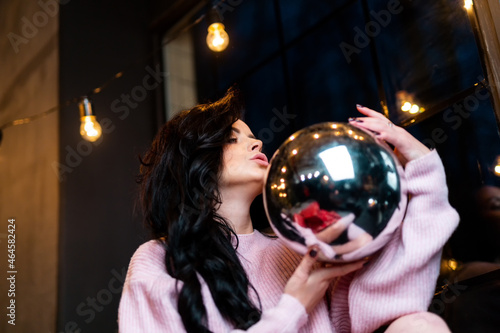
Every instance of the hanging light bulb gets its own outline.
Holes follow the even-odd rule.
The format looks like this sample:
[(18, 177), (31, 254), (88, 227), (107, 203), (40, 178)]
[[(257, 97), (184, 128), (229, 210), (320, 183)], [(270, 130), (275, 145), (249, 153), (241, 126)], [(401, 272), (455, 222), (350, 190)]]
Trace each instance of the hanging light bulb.
[(81, 124), (80, 129), (80, 133), (82, 137), (86, 140), (90, 142), (94, 142), (99, 139), (102, 133), (102, 130), (100, 125), (97, 121), (92, 109), (92, 106), (90, 101), (87, 97), (83, 97), (79, 104)]
[(221, 20), (219, 15), (215, 8), (211, 8), (207, 14), (207, 19), (209, 24), (207, 37), (206, 40), (208, 46), (211, 50), (216, 52), (220, 52), (226, 49), (229, 43), (229, 37), (226, 31), (224, 30), (225, 28), (224, 24), (221, 23)]
[(472, 9), (473, 3), (473, 1), (471, 0), (464, 0), (464, 8), (466, 8), (468, 10)]

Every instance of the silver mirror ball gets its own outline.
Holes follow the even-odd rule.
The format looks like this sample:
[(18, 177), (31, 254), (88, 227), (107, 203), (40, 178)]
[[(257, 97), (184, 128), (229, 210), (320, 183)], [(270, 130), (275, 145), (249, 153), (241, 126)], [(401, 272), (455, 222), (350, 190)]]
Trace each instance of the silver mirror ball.
[[(279, 237), (285, 238), (294, 250), (305, 253), (307, 246), (315, 242), (310, 237), (316, 237), (330, 246), (337, 254), (332, 262), (342, 261), (342, 255), (366, 245), (381, 233), (400, 203), (401, 195), (401, 185), (397, 167), (397, 160), (390, 149), (368, 132), (346, 123), (335, 123), (330, 122), (312, 125), (296, 132), (283, 143), (272, 157), (265, 181), (263, 194), (265, 211), (270, 222)], [(343, 231), (338, 235), (328, 229), (341, 222)]]

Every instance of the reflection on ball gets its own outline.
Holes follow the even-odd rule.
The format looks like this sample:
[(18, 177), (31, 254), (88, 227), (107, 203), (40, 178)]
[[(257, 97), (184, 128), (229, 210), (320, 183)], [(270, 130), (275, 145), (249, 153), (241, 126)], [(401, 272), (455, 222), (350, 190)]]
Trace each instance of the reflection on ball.
[[(351, 125), (342, 123), (322, 123), (307, 127), (295, 133), (285, 141), (271, 159), (264, 187), (264, 205), (269, 221), (279, 236), (284, 238), (305, 250), (313, 236), (329, 243), (338, 255), (334, 261), (342, 261), (340, 254), (344, 254), (355, 251), (377, 237), (385, 227), (398, 206), (401, 196), (401, 188), (396, 159), (391, 151), (378, 142), (371, 134)], [(333, 239), (328, 238), (336, 224), (342, 231)]]

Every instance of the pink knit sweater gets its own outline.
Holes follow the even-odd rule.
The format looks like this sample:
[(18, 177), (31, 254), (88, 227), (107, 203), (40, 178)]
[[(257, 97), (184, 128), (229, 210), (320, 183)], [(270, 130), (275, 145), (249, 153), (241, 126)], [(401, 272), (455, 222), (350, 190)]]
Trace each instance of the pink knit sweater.
[[(402, 315), (426, 310), (431, 300), (439, 271), (441, 250), (444, 244), (458, 224), (458, 215), (448, 202), (444, 170), (438, 155), (434, 151), (419, 159), (408, 163), (402, 177), (411, 196), (403, 224), (395, 230), (388, 244), (362, 269), (334, 281), (321, 303), (308, 315), (300, 302), (291, 296), (283, 293), (284, 287), (300, 260), (300, 256), (288, 249), (280, 239), (271, 239), (256, 231), (251, 234), (239, 235), (239, 245), (237, 252), (252, 284), (259, 294), (262, 305), (262, 319), (246, 331), (263, 333), (308, 332), (348, 332), (359, 333), (370, 332)], [(119, 327), (121, 333), (185, 332), (180, 315), (177, 311), (176, 280), (166, 273), (164, 261), (164, 249), (159, 242), (153, 240), (142, 245), (136, 252), (131, 260), (119, 308)], [(203, 298), (207, 312), (209, 329), (214, 332), (239, 332), (221, 316), (214, 303), (207, 286), (200, 277)], [(252, 292), (252, 300), (257, 301)]]

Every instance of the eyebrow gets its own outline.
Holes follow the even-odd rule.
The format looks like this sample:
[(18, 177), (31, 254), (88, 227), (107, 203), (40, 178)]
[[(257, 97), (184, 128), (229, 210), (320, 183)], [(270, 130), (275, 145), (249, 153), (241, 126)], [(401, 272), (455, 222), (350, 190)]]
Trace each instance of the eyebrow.
[[(234, 127), (232, 127), (232, 130), (237, 133), (240, 134), (241, 134), (241, 131), (238, 129)], [(248, 135), (249, 138), (256, 139), (256, 137), (252, 134)]]

